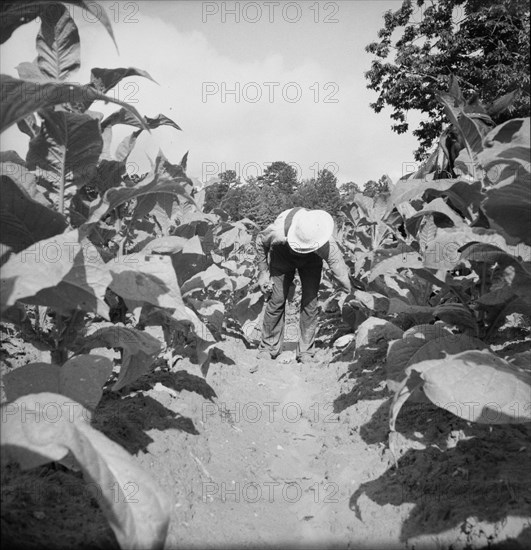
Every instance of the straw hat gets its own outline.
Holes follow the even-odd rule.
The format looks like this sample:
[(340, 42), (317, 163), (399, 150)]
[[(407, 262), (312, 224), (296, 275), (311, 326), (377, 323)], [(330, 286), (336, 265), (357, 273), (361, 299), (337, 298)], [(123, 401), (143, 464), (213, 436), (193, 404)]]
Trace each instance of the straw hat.
[(289, 245), (295, 252), (305, 254), (310, 253), (315, 251), (328, 242), (332, 236), (334, 228), (334, 221), (331, 215), (323, 210), (301, 210), (295, 213), (287, 234), (287, 241)]

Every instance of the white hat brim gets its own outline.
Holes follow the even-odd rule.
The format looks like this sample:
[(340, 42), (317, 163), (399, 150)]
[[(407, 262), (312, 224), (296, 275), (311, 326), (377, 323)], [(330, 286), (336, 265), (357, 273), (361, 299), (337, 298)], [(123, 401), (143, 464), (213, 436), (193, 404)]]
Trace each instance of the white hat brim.
[(323, 230), (318, 237), (313, 239), (311, 243), (302, 241), (296, 236), (297, 222), (300, 217), (307, 214), (308, 211), (301, 210), (294, 215), (291, 225), (287, 233), (287, 241), (289, 245), (295, 252), (303, 254), (308, 254), (316, 251), (328, 242), (333, 235), (334, 225), (334, 220), (328, 213), (322, 210), (310, 211), (322, 213), (319, 221), (321, 221), (323, 225)]

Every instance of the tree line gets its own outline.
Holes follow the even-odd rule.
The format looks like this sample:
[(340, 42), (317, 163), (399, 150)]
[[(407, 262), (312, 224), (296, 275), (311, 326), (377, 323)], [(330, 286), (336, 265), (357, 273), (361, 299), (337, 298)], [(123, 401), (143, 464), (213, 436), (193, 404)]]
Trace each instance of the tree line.
[(299, 181), (295, 168), (283, 161), (276, 161), (266, 167), (262, 176), (249, 178), (243, 183), (234, 170), (228, 170), (219, 174), (216, 181), (208, 185), (205, 192), (204, 211), (208, 213), (221, 208), (233, 221), (248, 218), (262, 228), (268, 225), (284, 210), (295, 207), (302, 207), (310, 209), (321, 209), (330, 213), (336, 220), (340, 220), (342, 208), (352, 202), (354, 195), (358, 192), (370, 197), (389, 191), (386, 177), (382, 176), (378, 181), (369, 180), (362, 189), (354, 182), (348, 182), (338, 186), (337, 178), (331, 171), (324, 169), (318, 172), (317, 177)]

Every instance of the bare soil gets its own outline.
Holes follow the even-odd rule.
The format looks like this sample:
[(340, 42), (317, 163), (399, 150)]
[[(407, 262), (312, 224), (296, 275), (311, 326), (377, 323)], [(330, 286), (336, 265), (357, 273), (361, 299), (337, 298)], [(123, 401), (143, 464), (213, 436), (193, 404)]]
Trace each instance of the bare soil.
[[(106, 391), (93, 420), (97, 428), (127, 449), (173, 498), (174, 506), (166, 548), (415, 548), (459, 549), (474, 548), (520, 549), (531, 548), (531, 426), (488, 426), (467, 423), (450, 413), (427, 404), (405, 404), (398, 421), (400, 455), (396, 466), (387, 447), (389, 394), (385, 386), (384, 356), (378, 352), (363, 360), (343, 359), (332, 361), (332, 350), (321, 348), (316, 364), (302, 365), (293, 362), (293, 351), (286, 351), (279, 360), (262, 363), (254, 374), (256, 350), (247, 348), (241, 340), (228, 339), (220, 344), (222, 351), (204, 379), (197, 365), (181, 359), (171, 368), (165, 363), (120, 394)], [(4, 548), (118, 548), (116, 541), (81, 475), (56, 463), (23, 473), (13, 465), (2, 464), (2, 536)], [(26, 344), (22, 353), (12, 349), (3, 358), (7, 370), (32, 360), (42, 360), (42, 353)], [(128, 496), (134, 504), (134, 479)]]

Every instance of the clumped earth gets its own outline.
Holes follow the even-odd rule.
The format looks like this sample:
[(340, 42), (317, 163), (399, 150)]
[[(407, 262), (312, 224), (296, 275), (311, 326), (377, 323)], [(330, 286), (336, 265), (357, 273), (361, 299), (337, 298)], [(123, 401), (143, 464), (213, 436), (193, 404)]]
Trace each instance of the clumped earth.
[[(522, 549), (531, 547), (531, 426), (488, 426), (469, 423), (430, 404), (407, 403), (398, 418), (399, 445), (397, 463), (387, 447), (389, 394), (385, 384), (385, 348), (356, 359), (320, 348), (317, 363), (304, 366), (294, 362), (293, 342), (278, 360), (264, 363), (253, 374), (256, 352), (237, 339), (228, 339), (219, 344), (221, 360), (211, 363), (206, 379), (188, 359), (179, 360), (171, 367), (162, 361), (154, 371), (118, 394), (106, 390), (94, 418), (94, 426), (127, 449), (173, 498), (174, 508), (166, 548), (251, 548), (256, 547), (462, 549), (474, 548)], [(57, 463), (22, 473), (13, 465), (2, 465), (2, 534), (7, 548), (119, 548), (92, 495), (93, 488), (80, 474)], [(4, 369), (41, 359), (42, 353), (26, 344), (17, 351), (16, 338), (10, 338), (11, 349), (3, 357)], [(134, 506), (135, 479), (123, 492)]]

